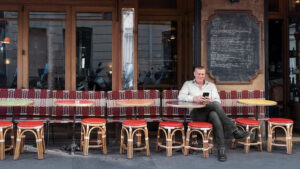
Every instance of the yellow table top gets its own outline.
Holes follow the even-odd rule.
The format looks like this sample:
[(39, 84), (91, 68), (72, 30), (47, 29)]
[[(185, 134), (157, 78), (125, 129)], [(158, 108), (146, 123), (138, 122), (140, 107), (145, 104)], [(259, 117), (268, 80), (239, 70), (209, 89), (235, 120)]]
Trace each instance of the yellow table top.
[(250, 105), (257, 106), (272, 106), (277, 105), (277, 102), (275, 101), (270, 100), (254, 99), (240, 99), (236, 102)]
[(95, 105), (95, 102), (90, 100), (57, 100), (53, 103), (56, 103), (54, 104), (58, 106), (75, 107), (89, 107)]
[(139, 107), (150, 106), (154, 104), (154, 100), (140, 99), (128, 99), (124, 100), (117, 100), (116, 103), (121, 106), (128, 107)]
[(34, 101), (25, 99), (2, 99), (4, 100), (0, 100), (0, 107), (11, 107), (24, 106), (28, 106), (34, 104)]
[(166, 104), (167, 106), (179, 108), (201, 108), (205, 107), (205, 104), (198, 103), (192, 102), (176, 101), (167, 101)]

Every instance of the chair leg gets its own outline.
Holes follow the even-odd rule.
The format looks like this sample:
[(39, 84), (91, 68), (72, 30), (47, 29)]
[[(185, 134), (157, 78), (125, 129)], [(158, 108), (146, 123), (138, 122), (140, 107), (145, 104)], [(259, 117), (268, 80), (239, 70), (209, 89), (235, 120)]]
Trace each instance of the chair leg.
[(125, 128), (122, 126), (121, 132), (120, 145), (120, 154), (123, 154), (124, 152), (124, 132)]
[(84, 134), (84, 138), (83, 151), (83, 155), (86, 155), (84, 156), (88, 155), (89, 143), (89, 136), (90, 138), (89, 133), (89, 126), (87, 126), (89, 125), (85, 126), (85, 130), (83, 134)]
[(127, 158), (131, 159), (133, 156), (133, 133), (132, 128), (129, 128), (129, 130), (127, 138)]
[(136, 143), (137, 147), (140, 147), (141, 146), (141, 142), (142, 138), (141, 140), (142, 136), (142, 132), (141, 131), (137, 131), (136, 136)]
[(273, 134), (271, 133), (273, 133), (272, 129), (272, 125), (271, 127), (269, 123), (268, 124), (268, 132), (267, 147), (267, 151), (270, 152), (272, 151), (272, 144)]
[(145, 140), (146, 152), (146, 156), (150, 156), (150, 150), (149, 141), (148, 130), (146, 126), (145, 128), (145, 134), (144, 132), (145, 136)]
[(17, 134), (16, 145), (14, 155), (14, 160), (17, 160), (19, 158), (20, 152), (21, 140), (22, 136), (21, 133), (21, 129), (19, 129), (17, 130)]
[(21, 140), (21, 142), (20, 153), (24, 153), (24, 149), (25, 141), (26, 136), (24, 135), (22, 135)]
[(258, 150), (261, 151), (262, 151), (262, 141), (261, 130), (260, 126), (257, 128), (258, 132), (258, 141), (260, 144), (258, 146)]
[(102, 148), (103, 154), (107, 154), (107, 150), (106, 139), (106, 128), (104, 125), (102, 128)]
[(172, 156), (172, 140), (171, 129), (169, 128), (168, 127), (167, 132), (166, 147), (166, 155), (168, 156)]
[(286, 141), (287, 147), (287, 154), (292, 154), (292, 133), (291, 126), (287, 126), (286, 129), (287, 127), (287, 134), (286, 132), (287, 136), (285, 137), (287, 137)]
[(207, 131), (202, 132), (204, 133), (203, 136), (203, 154), (204, 158), (208, 158), (209, 156), (208, 148), (209, 150), (208, 142), (208, 138)]
[(36, 129), (36, 131), (33, 130), (32, 132), (36, 132), (36, 137), (37, 135), (36, 139), (37, 151), (38, 155), (38, 159), (43, 159), (43, 152), (42, 137), (42, 130), (43, 130), (41, 127), (40, 129)]
[(0, 160), (4, 160), (5, 158), (5, 138), (3, 130), (3, 128), (0, 128)]
[(188, 155), (189, 153), (189, 142), (191, 131), (190, 133), (190, 128), (187, 129), (186, 138), (184, 150), (184, 155)]

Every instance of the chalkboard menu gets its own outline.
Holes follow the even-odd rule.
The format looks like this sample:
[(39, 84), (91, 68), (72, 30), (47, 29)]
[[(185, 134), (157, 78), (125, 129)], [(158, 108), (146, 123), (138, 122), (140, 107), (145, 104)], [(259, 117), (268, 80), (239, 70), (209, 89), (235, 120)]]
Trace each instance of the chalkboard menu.
[(217, 80), (217, 82), (223, 82), (227, 83), (236, 82), (250, 82), (252, 78), (256, 76), (259, 71), (260, 67), (260, 26), (256, 19), (251, 16), (246, 12), (219, 12), (206, 24), (206, 30), (207, 68), (211, 76)]

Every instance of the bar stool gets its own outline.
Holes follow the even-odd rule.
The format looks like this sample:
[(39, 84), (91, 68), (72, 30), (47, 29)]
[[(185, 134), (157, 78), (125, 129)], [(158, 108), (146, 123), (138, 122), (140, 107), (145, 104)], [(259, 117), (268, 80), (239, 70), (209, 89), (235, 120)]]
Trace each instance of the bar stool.
[(262, 151), (262, 142), (261, 131), (260, 122), (256, 120), (252, 119), (244, 118), (239, 118), (235, 120), (237, 125), (237, 127), (241, 128), (244, 131), (251, 133), (255, 130), (257, 130), (258, 135), (257, 140), (252, 140), (251, 142), (250, 135), (242, 141), (238, 141), (234, 139), (232, 139), (232, 148), (236, 148), (237, 143), (238, 144), (240, 144), (244, 145), (244, 152), (247, 153), (249, 152), (250, 148), (250, 146), (255, 145), (257, 145), (259, 151)]
[[(0, 121), (0, 160), (4, 160), (5, 158), (5, 152), (11, 150), (12, 152), (14, 145), (14, 138), (13, 127), (13, 123), (10, 121)], [(5, 140), (6, 134), (7, 134), (10, 129), (10, 132), (11, 144), (7, 146), (5, 144)]]
[[(172, 156), (172, 150), (182, 148), (182, 152), (184, 153), (185, 138), (184, 127), (182, 122), (172, 121), (164, 121), (159, 123), (159, 127), (157, 137), (156, 151), (159, 151), (161, 147), (166, 149), (166, 155), (168, 156)], [(167, 144), (163, 145), (160, 139), (160, 134), (161, 130), (164, 135), (166, 139), (166, 143)], [(180, 141), (176, 141), (176, 132), (181, 132), (182, 138), (182, 140)], [(173, 144), (177, 144), (178, 145), (173, 145)]]
[[(293, 122), (291, 119), (281, 118), (270, 118), (268, 121), (268, 134), (267, 147), (267, 151), (270, 152), (272, 151), (272, 146), (282, 146), (286, 147), (287, 151), (287, 154), (292, 154), (292, 138)], [(278, 128), (282, 128), (285, 134), (285, 144), (275, 143), (275, 129)]]
[(16, 145), (14, 155), (14, 160), (17, 160), (19, 157), (20, 153), (22, 150), (24, 146), (25, 140), (24, 134), (27, 132), (32, 132), (34, 135), (36, 139), (36, 143), (37, 149), (38, 159), (43, 159), (43, 155), (45, 152), (44, 130), (44, 126), (43, 122), (39, 121), (22, 121), (17, 124), (17, 134)]
[[(188, 125), (187, 133), (186, 134), (185, 149), (184, 154), (187, 155), (189, 154), (189, 149), (195, 150), (199, 150), (203, 151), (203, 154), (204, 158), (208, 158), (209, 156), (209, 151), (211, 151), (213, 147), (212, 138), (212, 124), (207, 122), (189, 122)], [(202, 142), (203, 146), (201, 148), (191, 145), (191, 146), (189, 145), (191, 134), (195, 132), (198, 133), (199, 133), (202, 138)]]
[[(127, 149), (127, 158), (131, 159), (133, 156), (133, 151), (136, 150), (146, 150), (146, 156), (150, 156), (149, 141), (148, 135), (147, 122), (144, 120), (127, 120), (122, 122), (121, 136), (120, 149), (120, 154), (123, 154), (125, 149), (126, 151)], [(142, 147), (133, 148), (133, 135), (140, 132), (144, 132), (145, 140), (145, 145), (146, 146)], [(124, 132), (126, 132), (127, 140), (127, 147), (126, 144), (124, 142)]]
[[(106, 137), (106, 121), (105, 119), (97, 118), (86, 118), (81, 120), (81, 146), (83, 150), (83, 154), (88, 156), (88, 152), (89, 148), (102, 148), (103, 154), (107, 154)], [(91, 144), (89, 143), (94, 141), (90, 140), (90, 135), (92, 131), (92, 130), (97, 129), (97, 136), (96, 145), (89, 145)]]

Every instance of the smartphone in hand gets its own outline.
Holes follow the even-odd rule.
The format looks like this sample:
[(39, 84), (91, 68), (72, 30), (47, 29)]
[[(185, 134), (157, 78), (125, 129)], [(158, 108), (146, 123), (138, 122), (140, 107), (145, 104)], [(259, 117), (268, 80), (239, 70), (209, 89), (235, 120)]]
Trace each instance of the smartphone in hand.
[(203, 93), (202, 97), (206, 98), (204, 97), (209, 97), (209, 92), (203, 92)]

